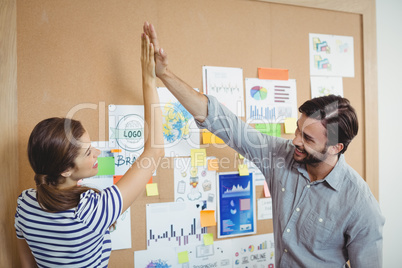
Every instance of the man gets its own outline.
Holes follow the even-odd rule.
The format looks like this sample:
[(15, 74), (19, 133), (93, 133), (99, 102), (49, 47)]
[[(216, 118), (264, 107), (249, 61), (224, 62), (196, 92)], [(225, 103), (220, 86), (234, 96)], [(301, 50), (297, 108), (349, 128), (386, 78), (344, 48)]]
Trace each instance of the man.
[(276, 266), (281, 267), (346, 267), (349, 260), (352, 267), (382, 267), (382, 230), (384, 223), (378, 204), (364, 180), (345, 161), (343, 154), (358, 131), (358, 124), (355, 111), (347, 99), (331, 95), (306, 101), (299, 109), (301, 116), (297, 123), (297, 129), (293, 141), (261, 134), (246, 124), (217, 101), (216, 97), (200, 94), (172, 73), (168, 68), (167, 55), (159, 46), (155, 28), (146, 22), (143, 31), (150, 37), (156, 52), (156, 75), (194, 117), (200, 128), (206, 128), (217, 135), (238, 152), (254, 162), (265, 176), (272, 198)]

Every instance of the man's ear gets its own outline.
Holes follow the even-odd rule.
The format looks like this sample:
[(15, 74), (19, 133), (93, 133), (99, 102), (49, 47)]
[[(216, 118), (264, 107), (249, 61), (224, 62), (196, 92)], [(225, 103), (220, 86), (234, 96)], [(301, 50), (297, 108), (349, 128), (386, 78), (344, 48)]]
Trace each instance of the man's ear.
[(61, 176), (66, 177), (64, 178), (70, 177), (72, 173), (72, 169), (70, 168), (65, 171), (61, 173)]
[(329, 153), (333, 155), (337, 155), (338, 154), (343, 150), (344, 146), (344, 144), (342, 143), (338, 143), (335, 145), (333, 145), (329, 147)]

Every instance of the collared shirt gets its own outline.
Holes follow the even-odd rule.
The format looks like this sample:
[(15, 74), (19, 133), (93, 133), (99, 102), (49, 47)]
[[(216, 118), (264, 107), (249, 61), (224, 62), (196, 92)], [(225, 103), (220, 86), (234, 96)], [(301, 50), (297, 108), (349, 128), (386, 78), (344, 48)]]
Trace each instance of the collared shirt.
[(372, 194), (368, 186), (358, 173), (347, 164), (343, 155), (340, 156), (337, 163), (330, 173), (322, 180), (311, 182), (305, 165), (295, 161), (293, 157), (295, 147), (290, 140), (265, 135), (246, 124), (217, 101), (215, 97), (208, 95), (208, 116), (203, 123), (196, 122), (200, 128), (206, 128), (222, 139), (232, 148), (255, 163), (265, 176), (272, 198), (276, 266), (281, 267), (306, 267), (311, 268), (344, 267), (349, 259), (353, 268), (364, 267), (382, 267), (382, 232), (384, 221), (378, 203)]

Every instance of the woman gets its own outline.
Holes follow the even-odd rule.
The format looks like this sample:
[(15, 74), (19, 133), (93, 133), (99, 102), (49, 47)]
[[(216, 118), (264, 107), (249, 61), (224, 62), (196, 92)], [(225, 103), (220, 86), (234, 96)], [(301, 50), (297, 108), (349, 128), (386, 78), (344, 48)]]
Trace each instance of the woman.
[[(163, 148), (152, 148), (150, 138), (146, 139), (143, 153), (117, 184), (102, 191), (76, 185), (79, 180), (96, 175), (98, 171), (97, 157), (101, 154), (98, 149), (91, 147), (89, 136), (79, 121), (63, 118), (49, 118), (39, 123), (32, 132), (28, 144), (28, 157), (35, 174), (36, 189), (24, 190), (18, 199), (18, 205), (15, 217), (15, 224), (22, 267), (53, 267), (57, 266), (70, 267), (107, 267), (111, 251), (111, 244), (109, 228), (117, 219), (121, 213), (125, 211), (143, 191), (147, 182), (156, 168), (156, 164), (164, 154)], [(151, 103), (159, 103), (155, 82), (154, 48), (147, 35), (142, 34), (142, 52), (141, 56), (145, 122), (144, 137), (153, 132), (155, 144), (163, 145), (162, 126), (162, 116), (159, 108), (154, 109), (155, 114), (151, 125)], [(141, 160), (147, 160), (147, 166), (140, 167)]]

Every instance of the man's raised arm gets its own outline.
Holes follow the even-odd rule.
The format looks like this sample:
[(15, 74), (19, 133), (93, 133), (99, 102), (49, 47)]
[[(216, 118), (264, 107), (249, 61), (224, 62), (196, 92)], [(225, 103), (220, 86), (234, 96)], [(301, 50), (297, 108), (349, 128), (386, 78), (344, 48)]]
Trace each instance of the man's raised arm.
[(172, 72), (168, 68), (168, 61), (166, 52), (160, 47), (156, 32), (152, 24), (145, 22), (144, 25), (144, 33), (149, 36), (151, 41), (155, 48), (156, 75), (164, 84), (169, 90), (187, 110), (189, 112), (193, 115), (196, 120), (203, 123), (208, 114), (208, 98), (204, 95), (196, 91), (189, 85), (178, 77)]

